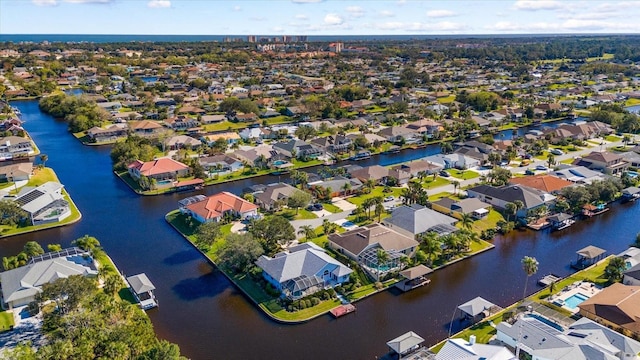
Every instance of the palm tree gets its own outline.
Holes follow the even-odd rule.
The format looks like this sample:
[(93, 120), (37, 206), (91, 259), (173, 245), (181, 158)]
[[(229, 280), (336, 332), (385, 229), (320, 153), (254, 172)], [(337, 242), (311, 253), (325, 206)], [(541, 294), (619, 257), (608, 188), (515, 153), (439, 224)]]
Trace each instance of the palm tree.
[(43, 169), (45, 166), (46, 168), (46, 162), (48, 159), (48, 155), (44, 154), (41, 154), (39, 157), (40, 161), (41, 161)]
[(554, 155), (550, 153), (547, 157), (547, 163), (549, 168), (551, 168), (554, 164), (555, 166), (556, 160), (555, 162), (555, 157)]
[(511, 202), (507, 202), (504, 207), (507, 215), (507, 221), (510, 221), (511, 215), (515, 215), (517, 211), (516, 205), (515, 204)]
[(466, 213), (463, 213), (460, 218), (460, 222), (462, 226), (464, 229), (471, 230), (474, 220), (472, 216)]
[(622, 257), (613, 257), (609, 262), (605, 269), (604, 274), (610, 283), (618, 282), (622, 280), (623, 274), (626, 268), (626, 263)]
[(626, 133), (623, 137), (622, 141), (624, 145), (625, 149), (626, 147), (631, 140), (630, 136), (627, 134)]
[(428, 256), (429, 258), (430, 266), (433, 262), (433, 257), (442, 251), (441, 242), (439, 238), (437, 233), (431, 231), (426, 233), (421, 236), (422, 242), (421, 247)]
[(515, 206), (515, 213), (517, 216), (517, 212), (525, 207), (523, 202), (519, 200), (515, 200), (513, 203)]
[(343, 192), (345, 196), (348, 194), (351, 189), (351, 184), (349, 182), (345, 182), (343, 186), (342, 187)]
[(298, 234), (304, 235), (305, 239), (308, 240), (315, 238), (316, 234), (315, 230), (314, 229), (311, 225), (302, 225), (298, 231)]
[(388, 253), (384, 250), (382, 249), (378, 249), (376, 253), (377, 259), (377, 279), (379, 282), (380, 278), (380, 270), (381, 266), (385, 264), (389, 261), (389, 257)]
[(454, 187), (454, 193), (457, 194), (457, 188), (458, 188), (460, 184), (461, 183), (455, 180), (451, 182)]
[[(521, 261), (522, 267), (525, 272), (526, 276), (524, 287), (523, 295), (522, 299), (525, 299), (528, 282), (529, 277), (537, 273), (539, 264), (537, 260), (533, 257), (525, 256)], [(520, 327), (518, 339), (516, 343), (516, 358), (519, 358), (520, 346), (517, 344), (520, 342), (522, 333), (522, 328)]]
[(376, 203), (374, 211), (375, 214), (378, 218), (378, 223), (381, 222), (381, 217), (384, 212), (384, 205), (383, 207), (382, 203)]

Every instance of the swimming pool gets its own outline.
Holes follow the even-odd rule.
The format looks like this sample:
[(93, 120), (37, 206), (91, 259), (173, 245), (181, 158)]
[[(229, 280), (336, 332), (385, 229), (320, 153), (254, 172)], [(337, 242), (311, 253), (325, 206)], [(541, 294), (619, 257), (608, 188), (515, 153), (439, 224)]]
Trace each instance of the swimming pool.
[(341, 226), (345, 228), (347, 228), (356, 226), (355, 224), (350, 221), (347, 221), (343, 222)]
[(563, 327), (560, 325), (542, 316), (535, 314), (529, 314), (525, 316), (529, 317), (534, 318), (545, 324), (554, 328), (560, 331), (564, 331)]
[(585, 301), (586, 300), (590, 298), (580, 293), (577, 293), (564, 300), (564, 305), (572, 310), (578, 307), (578, 305)]

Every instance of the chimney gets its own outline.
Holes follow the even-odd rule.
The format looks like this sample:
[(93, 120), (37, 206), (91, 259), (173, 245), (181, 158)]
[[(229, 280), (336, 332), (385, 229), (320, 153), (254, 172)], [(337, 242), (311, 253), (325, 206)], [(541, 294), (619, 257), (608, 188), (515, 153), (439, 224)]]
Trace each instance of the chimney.
[(469, 340), (469, 345), (473, 346), (474, 344), (475, 346), (476, 340), (476, 336), (474, 335), (470, 335)]

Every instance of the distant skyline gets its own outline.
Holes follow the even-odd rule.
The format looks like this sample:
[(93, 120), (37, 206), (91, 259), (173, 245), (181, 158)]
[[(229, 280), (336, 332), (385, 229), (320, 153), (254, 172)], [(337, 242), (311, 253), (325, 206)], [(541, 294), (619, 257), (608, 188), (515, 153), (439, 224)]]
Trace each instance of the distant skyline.
[(217, 0), (213, 1), (197, 0), (0, 0), (0, 34), (145, 34), (168, 35), (369, 35), (504, 34), (640, 33), (640, 1), (579, 1), (557, 0), (449, 1), (386, 0), (357, 1), (341, 0)]

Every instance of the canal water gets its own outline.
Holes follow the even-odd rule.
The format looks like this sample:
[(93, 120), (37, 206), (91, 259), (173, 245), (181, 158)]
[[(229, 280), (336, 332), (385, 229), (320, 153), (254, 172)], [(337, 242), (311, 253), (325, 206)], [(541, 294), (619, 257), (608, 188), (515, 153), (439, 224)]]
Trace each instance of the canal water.
[[(640, 207), (633, 204), (615, 205), (613, 210), (593, 219), (580, 222), (561, 233), (517, 231), (494, 240), (495, 249), (435, 272), (431, 284), (405, 294), (387, 291), (359, 302), (355, 313), (336, 320), (327, 315), (301, 325), (283, 325), (271, 321), (251, 304), (212, 266), (164, 221), (164, 215), (177, 207), (177, 200), (194, 194), (177, 194), (149, 197), (138, 196), (112, 174), (108, 147), (84, 147), (66, 131), (66, 124), (41, 113), (35, 101), (11, 103), (22, 112), (25, 126), (43, 153), (48, 155), (47, 165), (53, 168), (83, 214), (82, 220), (75, 225), (0, 240), (0, 256), (14, 255), (27, 241), (36, 240), (42, 244), (59, 243), (66, 247), (72, 240), (87, 234), (97, 237), (120, 269), (127, 275), (145, 272), (156, 285), (160, 308), (148, 312), (158, 335), (180, 345), (183, 353), (192, 359), (244, 359), (267, 358), (292, 359), (373, 359), (387, 353), (385, 342), (411, 329), (423, 336), (429, 345), (447, 337), (450, 322), (456, 306), (477, 296), (481, 296), (501, 306), (511, 304), (522, 296), (525, 276), (519, 263), (524, 255), (535, 256), (540, 262), (539, 275), (553, 273), (564, 276), (570, 274), (569, 262), (575, 259), (575, 251), (590, 244), (605, 248), (611, 253), (624, 250), (639, 230)], [(375, 157), (358, 164), (386, 164), (418, 158), (437, 151), (437, 146), (416, 151)], [(277, 181), (277, 177), (263, 177), (205, 188), (204, 193), (210, 194), (223, 190), (239, 193), (249, 185)], [(529, 292), (536, 291), (535, 276), (530, 281)], [(461, 326), (454, 321), (454, 332)]]

